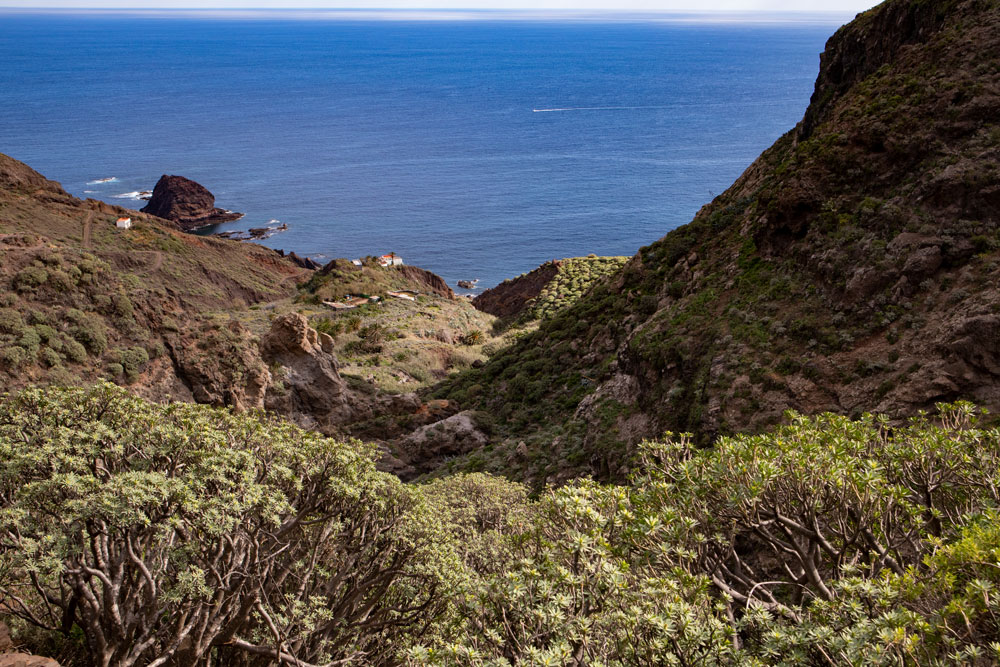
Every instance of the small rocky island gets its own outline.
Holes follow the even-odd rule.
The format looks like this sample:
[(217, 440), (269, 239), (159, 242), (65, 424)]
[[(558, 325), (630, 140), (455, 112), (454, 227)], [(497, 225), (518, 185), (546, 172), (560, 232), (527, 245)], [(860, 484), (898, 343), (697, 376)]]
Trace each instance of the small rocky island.
[(173, 221), (186, 231), (210, 225), (233, 221), (243, 217), (243, 213), (238, 213), (215, 207), (215, 197), (208, 189), (196, 182), (182, 176), (163, 174), (155, 186), (148, 204), (140, 211)]

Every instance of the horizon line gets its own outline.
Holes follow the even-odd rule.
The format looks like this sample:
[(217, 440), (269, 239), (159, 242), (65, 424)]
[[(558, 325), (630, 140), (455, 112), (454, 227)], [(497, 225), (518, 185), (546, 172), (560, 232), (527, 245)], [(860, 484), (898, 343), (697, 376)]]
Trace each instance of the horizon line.
[(280, 17), (284, 15), (291, 17), (330, 18), (370, 18), (410, 20), (470, 20), (495, 17), (518, 20), (539, 20), (559, 18), (583, 20), (596, 18), (656, 22), (688, 22), (699, 19), (704, 20), (738, 22), (847, 22), (859, 12), (851, 10), (800, 10), (750, 9), (740, 10), (718, 9), (625, 9), (603, 8), (581, 9), (543, 8), (459, 8), (437, 7), (413, 8), (391, 7), (380, 8), (360, 7), (150, 7), (53, 6), (47, 7), (8, 5), (0, 5), (0, 12), (26, 14), (115, 14), (142, 15), (150, 18), (189, 15), (220, 18)]

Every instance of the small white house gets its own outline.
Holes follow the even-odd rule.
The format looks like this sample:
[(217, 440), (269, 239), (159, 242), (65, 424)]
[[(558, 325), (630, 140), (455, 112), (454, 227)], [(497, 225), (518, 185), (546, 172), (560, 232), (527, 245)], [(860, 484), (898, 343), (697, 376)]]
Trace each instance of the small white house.
[(353, 260), (352, 261), (353, 265), (358, 266), (363, 266), (363, 263), (361, 259), (355, 259)]
[(116, 223), (116, 227), (120, 229), (129, 229), (132, 225), (132, 221), (130, 217), (119, 217)]
[(379, 259), (379, 264), (384, 267), (393, 266), (403, 265), (403, 260), (398, 256), (393, 253), (392, 254), (382, 255)]

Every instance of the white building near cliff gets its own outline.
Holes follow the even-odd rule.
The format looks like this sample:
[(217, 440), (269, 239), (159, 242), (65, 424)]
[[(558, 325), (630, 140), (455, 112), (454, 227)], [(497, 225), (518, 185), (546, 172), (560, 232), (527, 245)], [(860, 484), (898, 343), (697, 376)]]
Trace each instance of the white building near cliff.
[(378, 260), (380, 265), (384, 267), (393, 266), (403, 265), (403, 260), (398, 256), (393, 253), (392, 254), (382, 255)]
[(132, 225), (132, 221), (130, 217), (119, 217), (116, 222), (116, 227), (120, 229), (129, 229)]

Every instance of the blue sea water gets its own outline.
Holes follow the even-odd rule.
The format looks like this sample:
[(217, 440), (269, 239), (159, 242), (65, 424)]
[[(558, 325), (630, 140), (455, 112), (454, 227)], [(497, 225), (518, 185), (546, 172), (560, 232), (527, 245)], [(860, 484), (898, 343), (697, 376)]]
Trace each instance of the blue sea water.
[(247, 213), (245, 218), (215, 230), (244, 229), (280, 219), (290, 228), (263, 243), (310, 256), (351, 257), (392, 252), (449, 280), (480, 278), (484, 288), (554, 258), (588, 254), (627, 255), (691, 219), (697, 209), (727, 187), (771, 143), (800, 120), (811, 93), (823, 44), (840, 22), (829, 17), (744, 22), (685, 17), (681, 20), (509, 20), (492, 14), (472, 20), (378, 20), (370, 16), (243, 15), (41, 14), (7, 12), (0, 14), (0, 151), (28, 163), (75, 194), (138, 208), (142, 202), (115, 196), (152, 188), (161, 173), (181, 174), (202, 183), (216, 195), (217, 205)]

